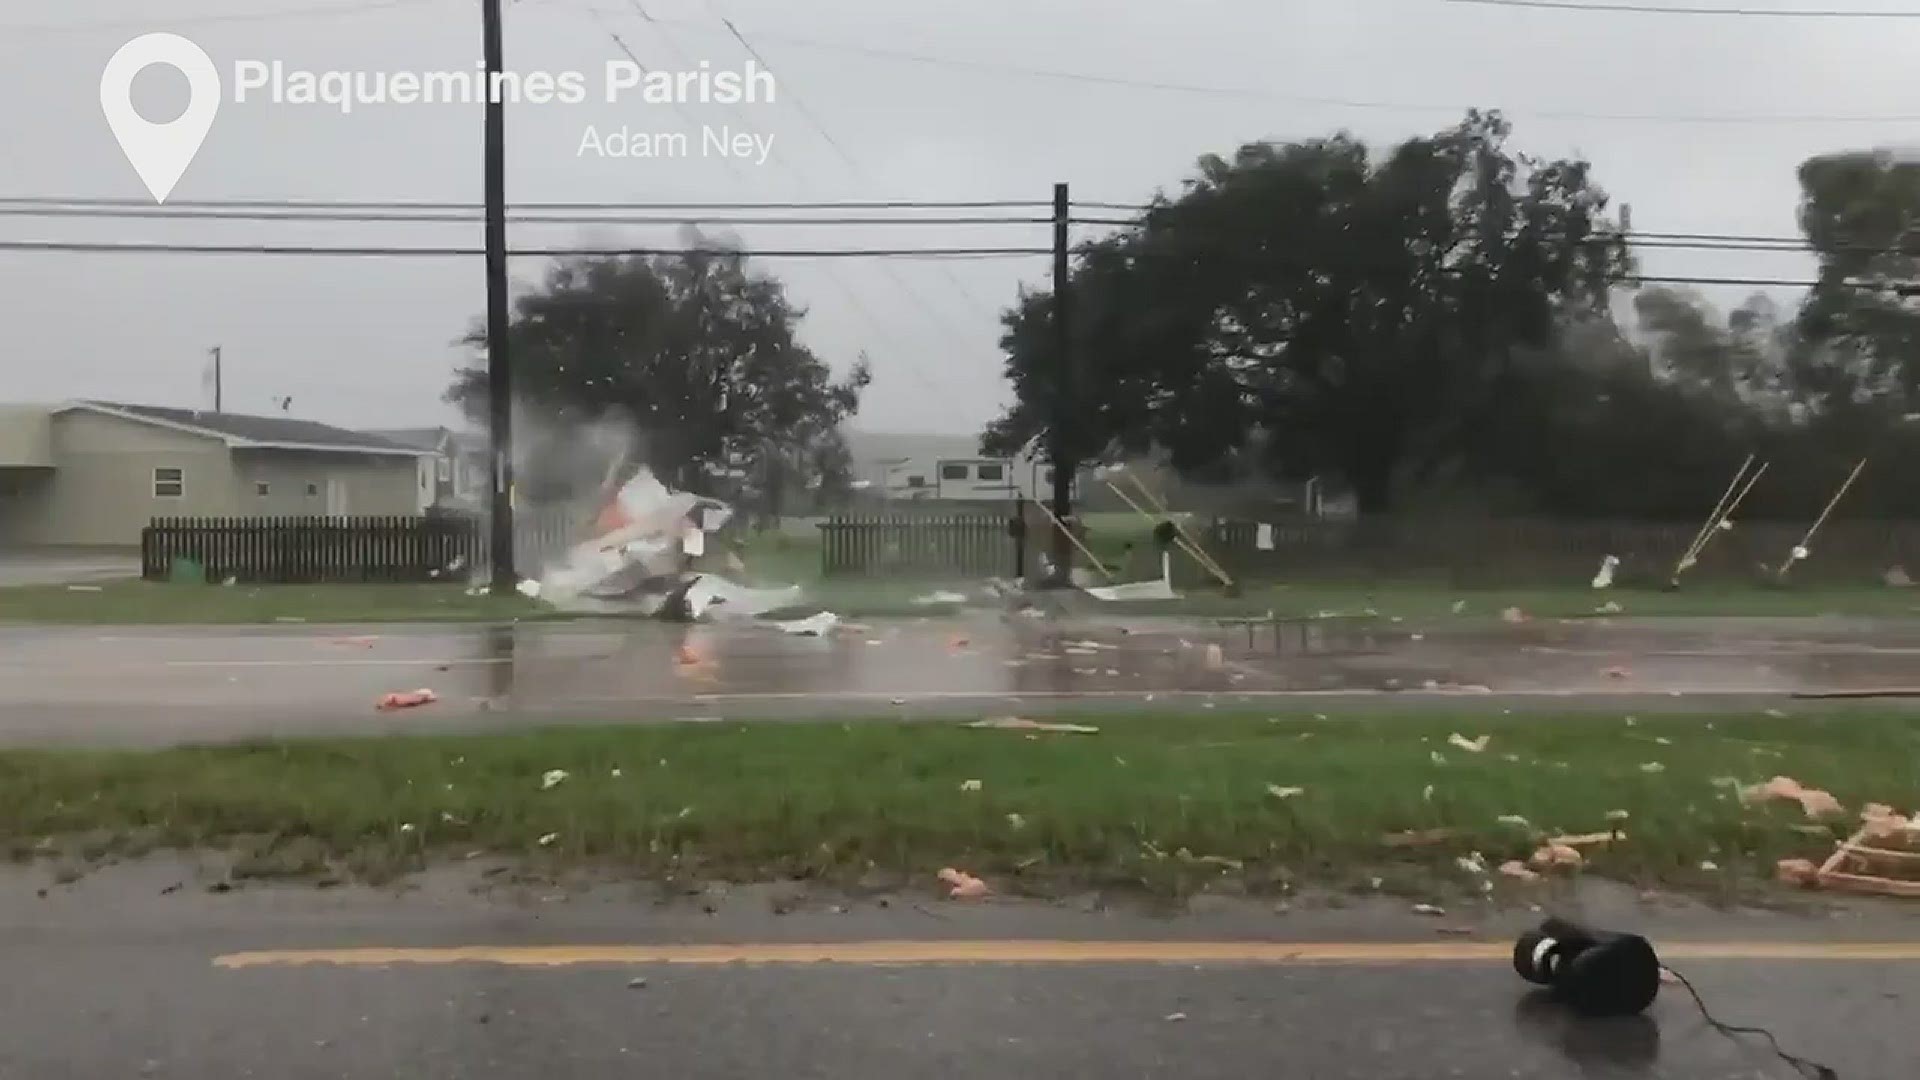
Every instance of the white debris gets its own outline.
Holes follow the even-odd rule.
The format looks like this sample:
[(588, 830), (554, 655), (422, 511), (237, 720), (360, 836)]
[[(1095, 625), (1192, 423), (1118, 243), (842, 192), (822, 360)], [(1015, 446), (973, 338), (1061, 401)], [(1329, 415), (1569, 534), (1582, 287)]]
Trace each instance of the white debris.
[(1171, 583), (1171, 562), (1170, 555), (1162, 553), (1162, 576), (1156, 580), (1083, 588), (1085, 592), (1093, 598), (1108, 602), (1121, 602), (1170, 600), (1179, 598)]
[(1496, 819), (1497, 823), (1531, 831), (1532, 825), (1524, 816), (1508, 814), (1510, 815), (1502, 815)]
[(1659, 762), (1648, 762), (1643, 764), (1639, 767), (1642, 772), (1652, 774), (1664, 771), (1664, 765)]
[(1448, 743), (1457, 748), (1472, 753), (1479, 753), (1485, 750), (1491, 738), (1490, 734), (1483, 734), (1474, 739), (1469, 739), (1456, 732), (1449, 736)]
[(1468, 606), (1466, 600), (1456, 600), (1451, 606), (1451, 610), (1454, 615), (1459, 615), (1464, 614)]
[(1427, 784), (1423, 790), (1422, 795), (1424, 801), (1431, 802), (1435, 791), (1435, 786), (1431, 784)]
[(980, 792), (983, 787), (982, 781), (978, 779), (969, 779), (962, 782), (959, 787), (959, 791), (971, 793)]
[(1810, 556), (1810, 552), (1808, 548), (1804, 546), (1796, 546), (1792, 549), (1791, 556), (1791, 560), (1796, 561), (1806, 560)]
[(1488, 872), (1483, 856), (1476, 851), (1467, 856), (1456, 857), (1456, 864), (1462, 871), (1477, 875), (1484, 875)]
[(1619, 564), (1619, 560), (1616, 556), (1609, 554), (1604, 557), (1598, 571), (1592, 580), (1592, 588), (1598, 590), (1610, 588), (1613, 584), (1615, 569)]
[(1413, 905), (1412, 912), (1419, 915), (1438, 917), (1447, 915), (1445, 909), (1437, 905), (1421, 903)]
[(1256, 550), (1269, 551), (1275, 550), (1274, 533), (1273, 525), (1266, 523), (1261, 523), (1256, 526)]
[(1441, 753), (1437, 751), (1430, 751), (1430, 759), (1433, 764), (1443, 766), (1447, 764), (1447, 759)]
[(539, 837), (537, 841), (538, 845), (543, 847), (550, 846), (557, 841), (559, 837), (559, 833), (548, 833)]
[(543, 790), (550, 790), (567, 780), (570, 774), (566, 770), (554, 769), (544, 773), (541, 786)]
[(916, 605), (923, 606), (961, 604), (966, 603), (967, 597), (963, 594), (945, 590), (940, 590), (914, 598), (911, 602)]
[(1282, 786), (1270, 783), (1266, 787), (1267, 793), (1274, 798), (1282, 800), (1294, 798), (1304, 794), (1305, 788), (1296, 786)]
[(785, 622), (777, 622), (772, 624), (783, 633), (796, 636), (825, 637), (840, 623), (840, 617), (831, 612), (821, 612), (807, 618)]
[(529, 599), (539, 599), (543, 587), (539, 581), (532, 579), (523, 579), (516, 587), (519, 593)]

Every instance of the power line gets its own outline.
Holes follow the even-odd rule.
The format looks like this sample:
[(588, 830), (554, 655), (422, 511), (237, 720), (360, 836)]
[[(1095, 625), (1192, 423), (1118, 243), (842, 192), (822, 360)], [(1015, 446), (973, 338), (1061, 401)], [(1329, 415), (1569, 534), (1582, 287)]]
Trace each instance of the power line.
[[(515, 257), (626, 256), (782, 258), (803, 259), (869, 258), (995, 258), (1028, 257), (1052, 254), (1050, 247), (817, 248), (762, 249), (624, 247), (521, 247), (508, 250)], [(367, 246), (276, 244), (205, 244), (0, 240), (0, 251), (91, 253), (398, 257), (462, 257), (483, 255), (483, 248), (439, 246)]]
[[(132, 219), (154, 219), (424, 224), (439, 223), (470, 223), (481, 220), (480, 211), (339, 212), (324, 210), (133, 207), (101, 207), (9, 206), (0, 198), (0, 217)], [(855, 226), (859, 225), (910, 226), (1002, 226), (1048, 224), (1048, 218), (1006, 217), (862, 217), (718, 216), (714, 215), (626, 216), (615, 214), (573, 214), (520, 212), (509, 214), (509, 220), (520, 224), (657, 226), (695, 224), (787, 226)]]
[(1636, 3), (1604, 2), (1583, 3), (1572, 0), (1442, 0), (1447, 3), (1468, 5), (1559, 10), (1581, 12), (1671, 15), (1804, 18), (1906, 19), (1920, 17), (1920, 11), (1910, 10), (1836, 9), (1782, 9), (1778, 8), (1670, 6)]
[[(1047, 207), (1052, 204), (1035, 200), (932, 201), (916, 200), (830, 200), (797, 202), (791, 201), (667, 202), (639, 201), (605, 202), (524, 202), (510, 204), (510, 209), (524, 212), (619, 211), (905, 210), (909, 209), (950, 210), (1018, 209)], [(252, 208), (301, 210), (434, 211), (470, 210), (479, 213), (483, 208), (481, 203), (436, 201), (376, 201), (240, 198), (220, 200), (171, 200), (164, 206), (195, 209)], [(154, 208), (151, 199), (48, 196), (0, 196), (0, 204), (100, 207)]]
[[(795, 109), (836, 153), (849, 170), (862, 179), (871, 182), (864, 169), (852, 155), (827, 129), (824, 123), (791, 89), (786, 96)], [(730, 19), (710, 0), (703, 0), (703, 6), (721, 21), (730, 35), (752, 58), (771, 74), (772, 66)], [(942, 271), (955, 291), (976, 308), (976, 314), (991, 320), (996, 317), (992, 308), (981, 301), (949, 270), (943, 267)], [(886, 272), (920, 307), (938, 320), (944, 322), (937, 308), (902, 278), (887, 267)], [(643, 17), (653, 21), (641, 5), (641, 0), (628, 0)], [(958, 332), (950, 324), (949, 332)]]
[[(1428, 101), (1415, 102), (1308, 95), (1254, 87), (1215, 85), (1144, 79), (909, 51), (840, 41), (830, 41), (778, 31), (752, 30), (753, 37), (804, 47), (890, 61), (1101, 86), (1358, 110), (1461, 115), (1469, 106)], [(1536, 118), (1604, 122), (1700, 124), (1773, 124), (1908, 123), (1920, 121), (1920, 114), (1728, 114), (1628, 113), (1527, 108), (1502, 110)], [(713, 29), (711, 25), (693, 20), (669, 20), (656, 17), (654, 21)], [(600, 10), (587, 3), (566, 3), (566, 8)]]

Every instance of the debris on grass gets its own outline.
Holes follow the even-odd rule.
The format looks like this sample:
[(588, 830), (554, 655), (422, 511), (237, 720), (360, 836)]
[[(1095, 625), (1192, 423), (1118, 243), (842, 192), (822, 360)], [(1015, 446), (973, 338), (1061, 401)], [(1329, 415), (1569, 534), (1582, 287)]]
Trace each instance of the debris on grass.
[(1617, 601), (1608, 601), (1608, 602), (1595, 608), (1594, 610), (1596, 614), (1607, 615), (1615, 615), (1623, 613), (1625, 609)]
[(537, 844), (542, 847), (552, 846), (559, 838), (559, 833), (548, 833), (538, 837)]
[(1461, 615), (1465, 613), (1468, 605), (1466, 600), (1456, 600), (1451, 606), (1451, 612), (1455, 615)]
[(1466, 856), (1456, 857), (1455, 864), (1464, 872), (1476, 875), (1485, 875), (1488, 871), (1483, 857), (1480, 852), (1476, 851)]
[(438, 697), (432, 689), (423, 688), (410, 691), (387, 693), (376, 702), (376, 709), (380, 711), (389, 711), (423, 706), (435, 702)]
[(976, 793), (981, 791), (983, 787), (982, 781), (978, 779), (969, 779), (962, 782), (959, 787), (960, 791), (968, 793)]
[(1620, 561), (1616, 555), (1608, 554), (1603, 559), (1598, 570), (1591, 583), (1592, 589), (1601, 590), (1610, 588), (1613, 584), (1615, 571)]
[(1016, 812), (1009, 812), (1005, 817), (1009, 827), (1017, 831), (1023, 829), (1026, 824), (1024, 816)]
[(1499, 872), (1504, 876), (1523, 882), (1533, 882), (1538, 880), (1540, 875), (1519, 860), (1508, 860), (1499, 867)]
[(1473, 739), (1469, 739), (1456, 732), (1449, 736), (1448, 743), (1457, 748), (1472, 753), (1479, 753), (1484, 751), (1489, 743), (1491, 736), (1487, 733)]
[(840, 622), (839, 616), (831, 612), (823, 611), (804, 619), (780, 622), (772, 624), (783, 633), (794, 636), (826, 637)]
[(1438, 750), (1430, 751), (1430, 760), (1434, 765), (1443, 766), (1447, 765), (1447, 759)]
[(1270, 783), (1266, 787), (1267, 793), (1274, 798), (1283, 800), (1293, 798), (1304, 794), (1305, 788), (1296, 786), (1283, 786)]
[(911, 603), (917, 606), (950, 605), (964, 604), (967, 599), (966, 595), (946, 590), (939, 590), (912, 599)]
[(1528, 819), (1519, 815), (1508, 814), (1500, 816), (1496, 819), (1497, 823), (1530, 831), (1534, 828)]
[(1775, 877), (1778, 882), (1799, 887), (1813, 887), (1817, 885), (1819, 869), (1814, 863), (1806, 859), (1794, 858), (1780, 859), (1776, 864)]
[(1522, 624), (1530, 621), (1530, 616), (1520, 608), (1516, 606), (1510, 606), (1502, 611), (1501, 617), (1504, 622), (1515, 625)]
[(558, 769), (547, 770), (543, 775), (541, 785), (542, 790), (550, 790), (567, 780), (570, 774), (566, 770)]
[(983, 880), (963, 871), (949, 867), (938, 871), (938, 879), (949, 886), (949, 899), (977, 899), (986, 897), (991, 891)]
[(1431, 846), (1445, 843), (1458, 838), (1461, 834), (1459, 829), (1447, 827), (1421, 830), (1412, 830), (1386, 835), (1381, 842), (1389, 848), (1403, 848)]
[(1812, 818), (1841, 814), (1845, 810), (1835, 797), (1825, 790), (1806, 788), (1795, 779), (1785, 776), (1776, 776), (1763, 784), (1740, 788), (1739, 797), (1742, 804), (1751, 806), (1774, 800), (1793, 801), (1800, 803), (1806, 816)]
[(1905, 588), (1910, 587), (1915, 583), (1902, 566), (1896, 565), (1887, 570), (1883, 575), (1883, 581), (1889, 588)]
[[(1059, 722), (1046, 722), (1014, 717), (1000, 717), (969, 722), (962, 726), (973, 729), (1021, 731), (1025, 732), (1075, 734), (1097, 734), (1101, 730), (1096, 726)], [(894, 704), (902, 704), (902, 701), (896, 700)]]
[(1436, 905), (1424, 903), (1418, 903), (1413, 905), (1411, 909), (1414, 914), (1435, 917), (1444, 917), (1446, 913), (1445, 909)]
[(1717, 863), (1710, 860), (1703, 860), (1699, 865), (1699, 869), (1703, 872), (1713, 873), (1718, 872), (1720, 868)]
[(1563, 866), (1578, 867), (1584, 862), (1583, 855), (1575, 848), (1555, 841), (1542, 846), (1534, 852), (1529, 861), (1533, 869), (1544, 870)]
[(1665, 766), (1661, 762), (1654, 761), (1643, 763), (1639, 768), (1644, 773), (1655, 774), (1665, 771)]
[(1553, 845), (1575, 848), (1623, 841), (1627, 838), (1625, 832), (1616, 831), (1565, 835), (1552, 837), (1548, 842)]

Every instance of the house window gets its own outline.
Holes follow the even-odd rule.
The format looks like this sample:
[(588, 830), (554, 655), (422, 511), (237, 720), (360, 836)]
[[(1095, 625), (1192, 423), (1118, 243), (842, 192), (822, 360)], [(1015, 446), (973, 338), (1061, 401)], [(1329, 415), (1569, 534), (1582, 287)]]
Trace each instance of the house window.
[(1004, 481), (1004, 467), (999, 464), (980, 464), (978, 468), (978, 478), (983, 481)]
[(922, 488), (926, 486), (926, 480), (924, 476), (916, 475), (911, 475), (906, 478), (906, 487), (913, 489)]
[(270, 482), (259, 481), (255, 483), (256, 495), (262, 497), (270, 496)]
[(318, 484), (310, 482), (306, 484), (305, 492), (308, 497), (316, 497), (320, 494)]
[(967, 464), (962, 463), (942, 464), (940, 474), (940, 479), (958, 481), (968, 479), (969, 473)]
[(184, 469), (177, 467), (156, 467), (153, 471), (153, 493), (155, 497), (176, 498), (184, 495)]

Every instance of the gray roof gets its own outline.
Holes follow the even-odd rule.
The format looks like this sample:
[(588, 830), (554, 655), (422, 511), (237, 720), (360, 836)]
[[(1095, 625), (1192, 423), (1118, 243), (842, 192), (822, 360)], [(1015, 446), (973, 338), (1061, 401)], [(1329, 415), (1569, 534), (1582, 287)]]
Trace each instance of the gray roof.
[(263, 416), (89, 400), (71, 403), (67, 408), (79, 408), (219, 438), (231, 447), (416, 455), (421, 451), (386, 438), (316, 422), (285, 417)]
[(437, 450), (441, 441), (449, 432), (445, 428), (437, 427), (428, 428), (372, 429), (363, 433), (379, 439), (422, 450)]

